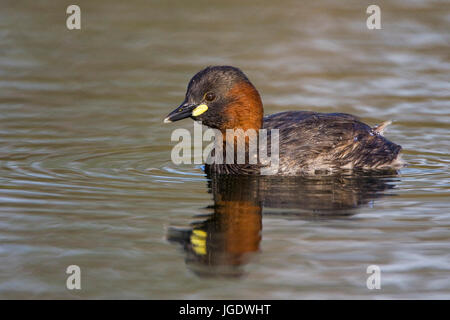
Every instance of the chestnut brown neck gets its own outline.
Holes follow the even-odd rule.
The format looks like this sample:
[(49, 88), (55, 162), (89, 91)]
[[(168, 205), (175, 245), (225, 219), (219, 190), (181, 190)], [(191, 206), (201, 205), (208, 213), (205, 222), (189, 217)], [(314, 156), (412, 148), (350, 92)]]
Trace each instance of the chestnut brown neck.
[(249, 129), (259, 130), (262, 126), (263, 122), (263, 105), (259, 94), (255, 87), (249, 82), (243, 81), (234, 85), (231, 89), (228, 94), (230, 97), (232, 102), (226, 106), (225, 110), (226, 123), (222, 131), (229, 129), (241, 129), (245, 131)]

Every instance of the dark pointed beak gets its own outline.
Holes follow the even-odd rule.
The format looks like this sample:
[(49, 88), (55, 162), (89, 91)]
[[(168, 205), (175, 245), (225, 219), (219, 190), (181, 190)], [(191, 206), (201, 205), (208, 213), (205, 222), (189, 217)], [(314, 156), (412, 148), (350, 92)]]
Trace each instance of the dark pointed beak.
[(192, 115), (192, 111), (196, 108), (196, 105), (194, 104), (183, 102), (179, 107), (174, 110), (164, 119), (164, 123), (168, 123), (173, 122), (190, 117)]

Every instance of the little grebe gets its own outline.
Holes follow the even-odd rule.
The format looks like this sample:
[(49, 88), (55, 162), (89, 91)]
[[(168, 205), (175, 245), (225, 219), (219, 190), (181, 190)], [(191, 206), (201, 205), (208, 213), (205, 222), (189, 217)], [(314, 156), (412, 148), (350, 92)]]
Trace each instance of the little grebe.
[[(341, 113), (323, 113), (304, 111), (291, 111), (274, 114), (263, 117), (263, 106), (259, 93), (241, 70), (231, 66), (212, 66), (199, 71), (189, 82), (185, 98), (182, 104), (167, 116), (165, 123), (176, 121), (189, 117), (211, 128), (218, 129), (224, 133), (228, 129), (256, 130), (263, 129), (279, 129), (279, 166), (274, 174), (283, 175), (300, 175), (324, 172), (333, 172), (343, 169), (374, 169), (397, 168), (404, 164), (399, 158), (400, 146), (389, 141), (382, 134), (389, 121), (372, 128), (353, 115)], [(206, 166), (206, 171), (215, 174), (260, 174), (259, 166), (245, 163), (243, 164), (212, 164)]]

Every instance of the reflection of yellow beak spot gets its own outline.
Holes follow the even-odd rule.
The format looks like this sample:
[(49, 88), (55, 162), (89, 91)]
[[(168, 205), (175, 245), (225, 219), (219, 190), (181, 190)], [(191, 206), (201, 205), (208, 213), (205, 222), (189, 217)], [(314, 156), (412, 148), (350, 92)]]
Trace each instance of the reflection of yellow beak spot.
[(205, 231), (197, 229), (194, 229), (193, 232), (193, 234), (199, 237), (206, 238), (207, 234)]
[(206, 255), (206, 247), (195, 247), (194, 245), (193, 250), (194, 250), (196, 254), (201, 255)]
[(202, 104), (198, 106), (192, 111), (192, 116), (198, 116), (202, 114), (208, 110), (208, 106), (206, 104)]
[(206, 253), (206, 239), (207, 233), (202, 230), (198, 230), (194, 229), (190, 238), (191, 244), (192, 244), (192, 248), (196, 254), (200, 255), (205, 255)]

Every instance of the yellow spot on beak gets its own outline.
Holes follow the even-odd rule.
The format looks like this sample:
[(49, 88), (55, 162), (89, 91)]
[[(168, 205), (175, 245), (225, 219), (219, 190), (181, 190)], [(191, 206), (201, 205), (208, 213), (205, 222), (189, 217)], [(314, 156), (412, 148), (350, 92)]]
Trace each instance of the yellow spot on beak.
[(208, 106), (206, 104), (202, 104), (198, 106), (192, 111), (192, 116), (198, 116), (202, 114), (208, 110)]

